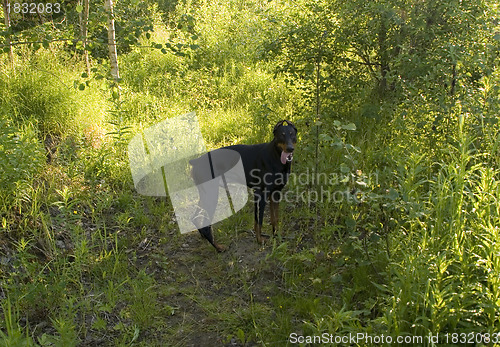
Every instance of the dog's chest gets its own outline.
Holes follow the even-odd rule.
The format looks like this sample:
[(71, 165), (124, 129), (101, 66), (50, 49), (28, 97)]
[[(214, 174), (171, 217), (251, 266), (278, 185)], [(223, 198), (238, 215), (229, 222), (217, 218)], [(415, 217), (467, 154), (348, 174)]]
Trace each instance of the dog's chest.
[(250, 169), (249, 171), (250, 175), (247, 179), (248, 185), (252, 188), (258, 188), (269, 191), (280, 190), (286, 185), (290, 171), (290, 165), (288, 164), (284, 165), (280, 163), (276, 164), (268, 162), (262, 162)]

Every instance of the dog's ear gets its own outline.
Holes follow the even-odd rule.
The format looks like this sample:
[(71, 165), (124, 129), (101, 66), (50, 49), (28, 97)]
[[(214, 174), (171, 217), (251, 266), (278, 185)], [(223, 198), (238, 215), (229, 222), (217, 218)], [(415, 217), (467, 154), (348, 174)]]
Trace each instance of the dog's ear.
[(276, 134), (277, 129), (281, 126), (292, 126), (295, 131), (296, 132), (297, 132), (297, 128), (295, 126), (291, 121), (285, 120), (280, 120), (275, 126), (273, 132), (273, 134)]
[(285, 123), (286, 121), (287, 125), (293, 126), (292, 127), (295, 131), (297, 134), (297, 129), (295, 125), (290, 121), (286, 120)]
[(273, 130), (273, 134), (276, 135), (276, 132), (279, 127), (283, 125), (283, 122), (285, 122), (285, 120), (282, 120), (278, 122), (275, 126)]

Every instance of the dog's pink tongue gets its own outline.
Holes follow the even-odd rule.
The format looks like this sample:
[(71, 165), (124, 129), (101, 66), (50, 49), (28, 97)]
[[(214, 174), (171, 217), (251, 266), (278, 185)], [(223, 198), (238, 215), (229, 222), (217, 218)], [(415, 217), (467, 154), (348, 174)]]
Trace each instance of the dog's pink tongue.
[(289, 154), (284, 151), (282, 151), (281, 156), (281, 161), (283, 165), (285, 165), (287, 161), (288, 156)]

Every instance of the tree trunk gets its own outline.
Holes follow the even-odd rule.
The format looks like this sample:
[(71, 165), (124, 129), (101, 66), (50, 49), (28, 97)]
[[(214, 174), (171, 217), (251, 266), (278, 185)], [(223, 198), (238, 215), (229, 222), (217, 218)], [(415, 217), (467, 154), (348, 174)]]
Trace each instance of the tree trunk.
[(452, 78), (450, 91), (450, 95), (453, 96), (454, 96), (455, 92), (456, 81), (457, 77), (456, 64), (455, 62), (452, 66)]
[(387, 29), (385, 25), (386, 16), (381, 14), (380, 19), (380, 25), (378, 33), (378, 48), (379, 52), (378, 52), (380, 63), (380, 77), (378, 85), (378, 91), (379, 99), (382, 100), (385, 96), (387, 89), (387, 74), (390, 68), (389, 63), (389, 56), (387, 38)]
[[(6, 29), (9, 30), (10, 26), (9, 0), (3, 0), (2, 5), (3, 3), (4, 18), (4, 22), (6, 26)], [(13, 51), (10, 39), (10, 35), (6, 36), (6, 44), (9, 50), (8, 52), (10, 61), (13, 65), (14, 58), (13, 55)]]
[(90, 65), (88, 52), (86, 48), (87, 42), (88, 28), (87, 30), (88, 25), (89, 11), (89, 0), (83, 0), (83, 11), (79, 14), (80, 20), (80, 29), (82, 42), (84, 53), (84, 57), (86, 65), (87, 75), (90, 75)]
[(113, 5), (113, 0), (105, 0), (105, 9), (108, 14), (108, 47), (111, 69), (111, 74), (116, 83), (119, 79), (119, 71), (118, 66), (116, 45), (115, 34), (114, 20)]

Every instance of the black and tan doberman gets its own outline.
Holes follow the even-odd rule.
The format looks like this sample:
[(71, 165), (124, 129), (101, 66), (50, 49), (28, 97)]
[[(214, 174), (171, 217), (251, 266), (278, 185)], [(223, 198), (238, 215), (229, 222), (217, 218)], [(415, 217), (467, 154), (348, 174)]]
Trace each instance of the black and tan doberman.
[[(224, 147), (210, 152), (200, 157), (190, 161), (192, 168), (192, 176), (198, 187), (209, 178), (217, 176), (217, 172), (224, 172), (230, 166), (234, 164), (235, 159), (225, 160), (210, 160), (210, 166), (205, 165), (209, 159), (221, 155), (223, 150), (231, 150), (238, 153), (242, 163), (247, 187), (253, 188), (255, 209), (254, 213), (255, 219), (254, 229), (257, 241), (262, 244), (266, 236), (261, 233), (264, 213), (267, 200), (270, 200), (270, 216), (273, 234), (276, 230), (278, 221), (278, 209), (281, 196), (281, 191), (286, 184), (290, 173), (294, 150), (297, 139), (297, 129), (293, 123), (283, 119), (275, 125), (273, 133), (274, 137), (272, 141), (266, 143), (251, 145), (236, 145)], [(200, 197), (197, 211), (193, 217), (193, 222), (197, 227), (202, 236), (208, 240), (219, 252), (225, 251), (225, 247), (217, 243), (214, 239), (210, 222), (214, 215), (217, 205), (217, 198), (199, 189)]]

